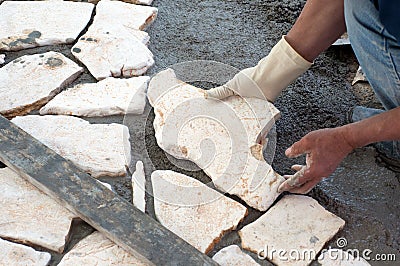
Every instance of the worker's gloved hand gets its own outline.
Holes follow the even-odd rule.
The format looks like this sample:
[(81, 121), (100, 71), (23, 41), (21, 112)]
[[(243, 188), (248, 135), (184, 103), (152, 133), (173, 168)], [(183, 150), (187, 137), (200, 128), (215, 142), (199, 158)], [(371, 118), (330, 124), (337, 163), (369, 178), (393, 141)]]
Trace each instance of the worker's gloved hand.
[(284, 88), (285, 88), (299, 76), (309, 69), (312, 64), (306, 60), (293, 49), (285, 39), (284, 35), (281, 40), (273, 47), (268, 56), (262, 59), (255, 67), (244, 69), (234, 76), (234, 78), (227, 82), (225, 85), (208, 90), (206, 93), (206, 98), (213, 98), (222, 99), (232, 95), (239, 95), (243, 97), (254, 97), (268, 100), (272, 102), (276, 99)]
[(293, 170), (298, 171), (293, 175), (288, 175), (284, 176), (287, 180), (280, 185), (277, 192), (289, 191), (293, 193), (297, 193), (306, 194), (319, 182), (325, 177), (327, 177), (332, 174), (340, 163), (354, 148), (348, 140), (346, 136), (344, 127), (338, 127), (340, 128), (323, 129), (311, 132), (287, 149), (285, 153), (290, 159), (306, 153), (306, 166), (298, 165), (291, 166)]

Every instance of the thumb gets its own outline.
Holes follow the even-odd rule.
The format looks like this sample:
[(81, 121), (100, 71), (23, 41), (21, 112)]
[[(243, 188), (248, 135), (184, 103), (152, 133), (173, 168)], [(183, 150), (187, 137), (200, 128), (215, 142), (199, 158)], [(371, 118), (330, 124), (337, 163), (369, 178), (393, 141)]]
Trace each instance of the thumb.
[(301, 140), (297, 142), (296, 142), (290, 147), (285, 151), (285, 155), (289, 158), (294, 158), (306, 153), (307, 153), (307, 150), (302, 140)]
[(225, 86), (218, 86), (220, 87), (213, 88), (205, 92), (205, 98), (208, 98), (223, 99), (236, 94), (232, 91), (232, 90)]

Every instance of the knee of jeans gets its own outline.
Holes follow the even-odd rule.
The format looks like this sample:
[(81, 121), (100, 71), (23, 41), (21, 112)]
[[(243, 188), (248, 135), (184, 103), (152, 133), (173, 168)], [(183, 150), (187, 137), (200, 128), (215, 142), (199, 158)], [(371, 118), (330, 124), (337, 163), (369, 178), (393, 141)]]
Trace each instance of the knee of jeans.
[(362, 5), (360, 5), (362, 1), (356, 0), (344, 0), (344, 12), (346, 25), (348, 34), (351, 35), (352, 31), (358, 27), (359, 27), (359, 21), (355, 18), (357, 17), (356, 12), (361, 12), (362, 8)]

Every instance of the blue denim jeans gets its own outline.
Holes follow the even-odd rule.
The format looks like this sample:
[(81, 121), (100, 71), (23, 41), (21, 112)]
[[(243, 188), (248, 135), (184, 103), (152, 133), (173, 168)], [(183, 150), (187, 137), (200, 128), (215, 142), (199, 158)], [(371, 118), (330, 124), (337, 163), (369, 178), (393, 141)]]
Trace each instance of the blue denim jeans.
[[(345, 4), (345, 15), (347, 30), (352, 47), (361, 66), (377, 97), (380, 101), (385, 109), (389, 110), (400, 106), (400, 46), (395, 38), (388, 32), (380, 21), (378, 11), (370, 0), (344, 0)], [(385, 153), (388, 157), (400, 159), (400, 141), (380, 142), (376, 146), (380, 151)], [(383, 110), (361, 107), (356, 107), (353, 112), (353, 122), (358, 121), (383, 112)]]

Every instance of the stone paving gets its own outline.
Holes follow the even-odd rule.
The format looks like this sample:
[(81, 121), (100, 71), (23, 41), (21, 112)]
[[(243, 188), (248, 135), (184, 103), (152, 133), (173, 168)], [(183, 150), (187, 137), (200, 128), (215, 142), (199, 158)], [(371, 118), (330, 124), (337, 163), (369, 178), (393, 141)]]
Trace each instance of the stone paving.
[[(152, 0), (94, 1), (87, 3), (51, 0), (47, 1), (4, 1), (0, 6), (0, 51), (15, 51), (38, 46), (75, 43), (71, 49), (74, 61), (57, 52), (27, 55), (14, 60), (0, 68), (0, 113), (11, 118), (13, 122), (63, 156), (69, 159), (94, 177), (125, 175), (131, 160), (128, 128), (118, 124), (94, 124), (73, 116), (91, 117), (143, 113), (145, 105), (145, 94), (150, 77), (142, 76), (154, 63), (154, 56), (148, 48), (149, 36), (144, 30), (156, 19), (159, 10), (149, 6)], [(177, 80), (172, 70), (167, 70), (152, 78), (146, 95), (155, 112), (155, 133), (159, 146), (175, 157), (193, 161), (210, 176), (216, 189), (208, 186), (192, 177), (168, 170), (156, 170), (151, 174), (155, 214), (159, 222), (202, 252), (209, 253), (227, 232), (240, 228), (241, 246), (227, 246), (212, 257), (222, 265), (259, 265), (248, 253), (256, 253), (267, 245), (277, 248), (313, 249), (317, 253), (344, 225), (344, 221), (326, 210), (310, 197), (294, 195), (280, 197), (276, 189), (283, 180), (262, 157), (263, 142), (259, 143), (259, 134), (264, 138), (280, 113), (273, 105), (263, 100), (247, 99), (248, 107), (241, 98), (234, 96), (222, 102), (203, 99), (205, 91)], [(45, 265), (49, 263), (50, 253), (36, 251), (37, 248), (63, 253), (59, 265), (147, 265), (139, 259), (123, 250), (99, 232), (92, 233), (64, 252), (70, 232), (71, 222), (76, 216), (59, 205), (8, 168), (0, 169), (0, 252), (0, 264)], [(143, 163), (139, 161), (132, 176), (133, 204), (142, 211), (146, 212), (145, 175)], [(209, 120), (195, 119), (181, 133), (178, 147), (169, 142), (180, 122), (200, 113), (204, 115), (224, 114), (217, 119), (231, 119), (229, 123), (236, 130), (228, 131)], [(212, 137), (218, 154), (211, 163), (206, 156), (201, 156), (200, 144), (205, 139)], [(65, 90), (83, 71), (82, 63), (98, 82), (87, 84), (77, 84)], [(265, 257), (277, 265), (309, 265), (314, 258), (288, 262), (277, 259), (267, 252)], [(243, 223), (250, 207), (267, 212), (243, 227)], [(237, 148), (244, 158), (231, 158)], [(321, 260), (321, 264), (330, 265), (339, 261), (325, 262)], [(240, 197), (229, 197), (216, 190)], [(234, 165), (227, 167), (228, 160), (233, 160)], [(94, 10), (94, 20), (88, 25)], [(0, 54), (0, 66), (4, 57)]]

